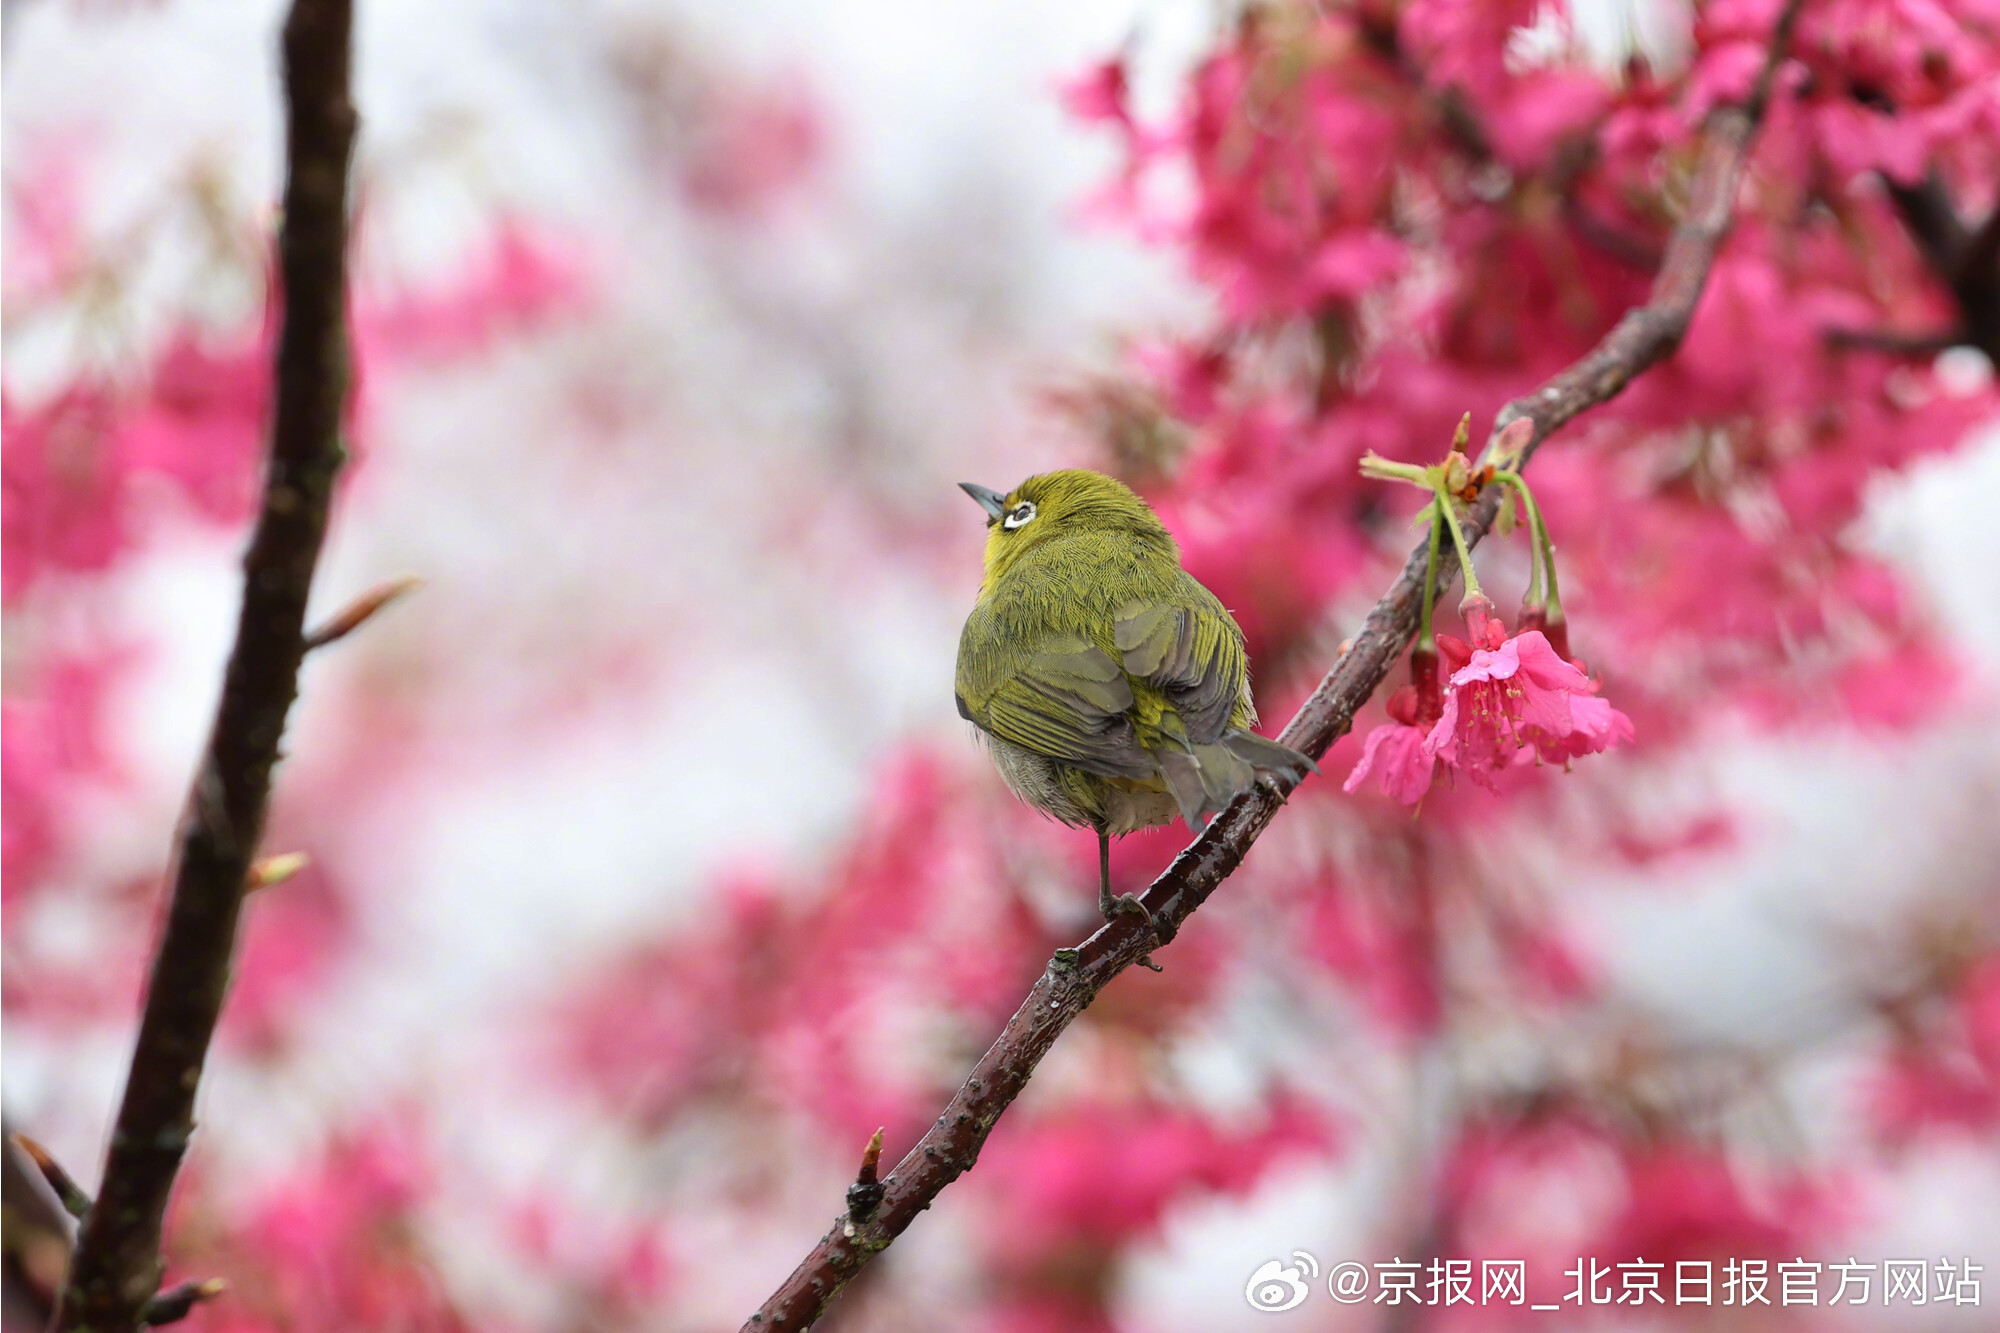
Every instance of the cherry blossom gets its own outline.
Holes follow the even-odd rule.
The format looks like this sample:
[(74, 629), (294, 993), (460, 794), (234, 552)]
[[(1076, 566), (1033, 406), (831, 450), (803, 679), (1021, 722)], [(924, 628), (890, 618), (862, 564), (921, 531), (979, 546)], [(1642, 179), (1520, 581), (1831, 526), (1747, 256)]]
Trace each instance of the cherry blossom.
[(1533, 629), (1508, 638), (1496, 623), (1487, 622), (1484, 640), (1491, 647), (1474, 647), (1449, 635), (1439, 635), (1439, 647), (1451, 672), (1440, 718), (1425, 740), (1426, 750), (1451, 768), (1466, 771), (1475, 781), (1491, 785), (1492, 775), (1538, 756), (1546, 762), (1561, 762), (1603, 750), (1632, 738), (1631, 720), (1596, 695), (1594, 684), (1576, 665), (1558, 655), (1544, 634)]

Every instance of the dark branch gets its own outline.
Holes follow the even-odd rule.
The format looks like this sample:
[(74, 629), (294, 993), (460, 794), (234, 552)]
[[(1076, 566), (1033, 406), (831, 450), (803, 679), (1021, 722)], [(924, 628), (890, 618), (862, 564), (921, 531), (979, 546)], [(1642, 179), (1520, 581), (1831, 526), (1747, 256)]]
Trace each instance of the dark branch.
[(2000, 262), (2000, 202), (1996, 200), (1985, 222), (1968, 236), (1965, 247), (1961, 254), (1960, 275), (1989, 271)]
[[(874, 1216), (862, 1222), (843, 1215), (748, 1323), (743, 1333), (807, 1329), (843, 1285), (900, 1235), (948, 1184), (973, 1166), (989, 1132), (1061, 1033), (1114, 977), (1164, 942), (1238, 866), (1286, 798), (1283, 789), (1259, 787), (1239, 798), (1157, 878), (1142, 899), (1155, 925), (1124, 916), (1113, 919), (1077, 949), (1060, 950), (935, 1123), (883, 1182), (887, 1189)], [(1800, 5), (1791, 0), (1781, 17), (1764, 67), (1746, 106), (1719, 111), (1708, 125), (1686, 215), (1671, 237), (1648, 302), (1630, 313), (1584, 358), (1499, 413), (1492, 438), (1514, 420), (1531, 419), (1535, 429), (1522, 454), (1520, 466), (1548, 434), (1591, 407), (1602, 404), (1680, 345), (1728, 224), (1739, 181)], [(1281, 734), (1280, 741), (1317, 759), (1352, 726), (1352, 720), (1416, 635), (1429, 547), (1423, 542), (1320, 685)], [(1469, 543), (1484, 537), (1500, 506), (1502, 488), (1488, 484), (1472, 504), (1463, 529)]]
[(1664, 251), (1651, 239), (1622, 230), (1599, 216), (1572, 190), (1561, 194), (1563, 215), (1580, 239), (1619, 263), (1645, 274), (1657, 273)]
[(1967, 342), (1981, 350), (1995, 365), (2000, 365), (2000, 203), (1996, 203), (1984, 223), (1969, 234), (1959, 256), (1959, 267), (1949, 280), (1963, 319)]
[(1919, 183), (1909, 186), (1891, 178), (1884, 180), (1890, 196), (1919, 250), (1933, 269), (1943, 276), (1956, 272), (1967, 241), (1964, 227), (1953, 205), (1942, 177), (1933, 166)]
[(1918, 185), (1904, 185), (1892, 179), (1885, 181), (1892, 201), (1924, 261), (1951, 293), (1959, 313), (1959, 327), (1945, 336), (1946, 345), (1971, 344), (2000, 365), (2000, 204), (1996, 204), (1986, 220), (1976, 228), (1968, 228), (1954, 205), (1940, 173), (1933, 166)]
[(275, 363), (276, 402), (262, 506), (246, 558), (243, 603), (210, 738), (179, 833), (171, 896), (151, 972), (139, 1034), (96, 1201), (81, 1230), (58, 1316), (59, 1330), (122, 1333), (139, 1327), (159, 1288), (161, 1227), (168, 1198), (191, 1134), (197, 1085), (224, 998), (244, 888), (265, 819), (271, 777), (304, 650), (303, 619), (343, 450), (339, 432), (348, 376), (344, 320), (348, 173), (357, 120), (349, 95), (351, 13), (348, 0), (295, 0), (283, 35), (288, 167), (279, 247), (284, 317)]
[(1933, 356), (1966, 340), (1963, 334), (1955, 330), (1928, 334), (1864, 329), (1832, 328), (1825, 331), (1823, 336), (1828, 345), (1835, 348), (1877, 351), (1899, 356)]

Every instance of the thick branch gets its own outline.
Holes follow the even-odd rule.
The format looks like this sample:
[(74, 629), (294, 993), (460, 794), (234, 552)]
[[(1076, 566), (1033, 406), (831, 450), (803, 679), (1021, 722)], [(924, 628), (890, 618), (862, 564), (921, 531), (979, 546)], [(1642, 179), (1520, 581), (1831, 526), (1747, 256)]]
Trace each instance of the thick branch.
[(58, 1318), (58, 1329), (109, 1333), (137, 1329), (159, 1287), (161, 1227), (170, 1192), (191, 1133), (196, 1089), (227, 986), (244, 886), (265, 820), (270, 781), (304, 650), (302, 623), (343, 450), (339, 430), (348, 374), (344, 324), (348, 169), (357, 120), (349, 96), (351, 12), (348, 0), (295, 0), (283, 33), (288, 165), (280, 246), (284, 317), (276, 358), (276, 402), (262, 506), (247, 555), (242, 608), (210, 738), (180, 830), (171, 897), (149, 981), (140, 1030), (97, 1198), (80, 1232)]
[(1990, 360), (2000, 365), (2000, 202), (1996, 202), (1984, 223), (1970, 233), (1960, 256), (1959, 269), (1949, 280), (1964, 320), (1968, 341), (1985, 353)]
[[(883, 1182), (887, 1191), (874, 1213), (863, 1222), (844, 1215), (744, 1327), (745, 1333), (808, 1328), (839, 1289), (911, 1224), (945, 1186), (972, 1167), (989, 1132), (1057, 1038), (1108, 982), (1163, 941), (1141, 922), (1121, 915), (1076, 949), (1061, 949), (932, 1127)], [(1648, 302), (1629, 313), (1587, 356), (1500, 412), (1493, 432), (1524, 416), (1536, 425), (1521, 462), (1547, 435), (1589, 408), (1605, 402), (1680, 345), (1730, 218), (1732, 200), (1800, 4), (1792, 0), (1780, 20), (1767, 61), (1747, 106), (1722, 111), (1709, 123), (1687, 213), (1671, 238)], [(1415, 548), (1400, 576), (1279, 739), (1318, 758), (1340, 737), (1415, 636), (1429, 551), (1427, 542)], [(1238, 866), (1284, 801), (1284, 792), (1260, 787), (1240, 797), (1156, 879), (1142, 900), (1166, 940)], [(1471, 543), (1483, 537), (1498, 511), (1501, 489), (1488, 484), (1471, 507), (1464, 533)]]

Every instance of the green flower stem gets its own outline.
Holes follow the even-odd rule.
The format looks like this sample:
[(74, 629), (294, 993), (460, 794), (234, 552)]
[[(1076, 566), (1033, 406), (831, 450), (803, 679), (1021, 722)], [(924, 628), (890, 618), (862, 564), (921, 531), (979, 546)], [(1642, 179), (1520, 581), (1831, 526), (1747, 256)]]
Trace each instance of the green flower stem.
[(1483, 593), (1478, 582), (1469, 550), (1448, 494), (1440, 483), (1437, 489), (1436, 505), (1450, 533), (1461, 564), (1465, 588), (1465, 598), (1482, 597)]
[(1399, 481), (1427, 489), (1434, 489), (1435, 485), (1432, 475), (1432, 469), (1418, 465), (1402, 463), (1381, 457), (1371, 450), (1360, 459), (1359, 470), (1363, 476), (1374, 479)]
[(1541, 514), (1523, 477), (1517, 472), (1509, 470), (1496, 470), (1494, 479), (1511, 486), (1519, 496), (1529, 526), (1532, 553), (1530, 581), (1524, 603), (1529, 608), (1545, 607), (1543, 574), (1546, 566), (1551, 584), (1553, 580), (1553, 562)]
[(1553, 543), (1549, 535), (1546, 523), (1525, 481), (1518, 472), (1496, 472), (1496, 477), (1507, 480), (1518, 489), (1528, 511), (1539, 560), (1545, 574), (1546, 586), (1546, 620), (1552, 624), (1560, 624), (1564, 619), (1560, 602), (1557, 568)]
[(1546, 569), (1547, 591), (1545, 617), (1547, 623), (1553, 625), (1560, 624), (1564, 619), (1558, 589), (1553, 543), (1547, 540), (1545, 528), (1543, 534), (1543, 559)]
[[(1427, 570), (1423, 587), (1422, 612), (1416, 647), (1418, 652), (1435, 654), (1436, 646), (1433, 628), (1433, 617), (1436, 594), (1436, 577), (1442, 537), (1442, 525), (1434, 513), (1429, 530)], [(1432, 508), (1436, 509), (1443, 501), (1434, 500)]]

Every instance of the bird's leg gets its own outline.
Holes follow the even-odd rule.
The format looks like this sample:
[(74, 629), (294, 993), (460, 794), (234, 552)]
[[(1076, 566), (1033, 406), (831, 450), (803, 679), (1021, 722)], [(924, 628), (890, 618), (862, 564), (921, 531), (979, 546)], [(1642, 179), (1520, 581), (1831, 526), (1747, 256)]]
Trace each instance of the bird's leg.
[(1099, 857), (1100, 881), (1100, 912), (1107, 919), (1114, 918), (1122, 909), (1122, 903), (1111, 894), (1110, 871), (1110, 838), (1107, 832), (1100, 829), (1097, 833)]
[[(1157, 930), (1151, 913), (1134, 894), (1112, 896), (1110, 881), (1110, 838), (1107, 831), (1098, 830), (1100, 881), (1100, 912), (1107, 921), (1121, 914), (1135, 913), (1141, 916), (1150, 928)], [(1140, 964), (1156, 972), (1164, 970), (1147, 955), (1139, 959)]]

